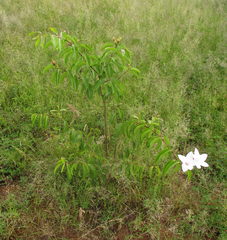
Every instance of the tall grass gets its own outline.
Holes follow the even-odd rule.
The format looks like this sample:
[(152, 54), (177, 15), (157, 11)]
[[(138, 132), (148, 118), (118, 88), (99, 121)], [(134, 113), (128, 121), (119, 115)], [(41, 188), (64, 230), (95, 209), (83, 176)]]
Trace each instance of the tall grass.
[[(18, 176), (28, 170), (29, 179), (35, 181), (27, 188), (32, 190), (22, 199), (29, 199), (29, 193), (36, 202), (44, 203), (44, 197), (48, 198), (48, 204), (56, 204), (56, 214), (63, 214), (66, 220), (62, 221), (58, 218), (58, 227), (62, 230), (66, 224), (75, 224), (79, 228), (76, 218), (70, 215), (70, 208), (76, 211), (81, 202), (86, 207), (90, 206), (90, 196), (104, 200), (96, 200), (101, 205), (95, 207), (102, 209), (106, 201), (130, 202), (132, 208), (141, 211), (139, 202), (148, 197), (144, 205), (148, 211), (146, 216), (159, 215), (156, 219), (168, 217), (158, 213), (162, 205), (172, 204), (174, 211), (168, 210), (168, 214), (172, 217), (169, 221), (169, 228), (176, 229), (175, 221), (184, 211), (186, 207), (183, 201), (192, 206), (194, 212), (201, 210), (204, 216), (198, 219), (194, 218), (192, 226), (208, 223), (203, 219), (210, 210), (206, 207), (202, 209), (192, 204), (191, 196), (183, 195), (181, 200), (174, 200), (175, 195), (167, 191), (168, 199), (164, 198), (157, 205), (147, 192), (154, 196), (162, 196), (156, 188), (147, 188), (136, 183), (133, 187), (134, 192), (125, 189), (128, 183), (126, 179), (120, 179), (120, 191), (115, 183), (106, 188), (99, 186), (97, 190), (88, 189), (87, 194), (81, 186), (78, 191), (82, 194), (74, 195), (75, 188), (65, 183), (64, 177), (60, 177), (62, 195), (55, 189), (50, 186), (55, 183), (52, 170), (55, 163), (65, 153), (59, 144), (56, 132), (45, 133), (40, 130), (31, 128), (30, 117), (32, 113), (46, 113), (53, 109), (68, 108), (71, 104), (81, 115), (75, 120), (78, 128), (83, 129), (85, 124), (102, 129), (103, 125), (100, 114), (100, 105), (97, 99), (91, 103), (82, 99), (70, 89), (54, 86), (50, 81), (50, 76), (42, 73), (43, 68), (50, 63), (52, 55), (51, 50), (41, 51), (36, 49), (28, 34), (35, 31), (48, 32), (49, 27), (54, 27), (60, 31), (66, 30), (69, 34), (74, 35), (82, 42), (91, 45), (98, 53), (103, 44), (112, 41), (112, 37), (122, 37), (124, 42), (133, 53), (132, 64), (142, 71), (139, 80), (130, 75), (124, 79), (125, 94), (122, 101), (126, 115), (136, 114), (142, 111), (148, 119), (155, 115), (161, 118), (163, 131), (169, 136), (176, 151), (184, 154), (196, 146), (209, 155), (208, 162), (212, 164), (213, 173), (206, 174), (205, 172), (195, 174), (205, 179), (200, 185), (199, 191), (205, 187), (206, 202), (212, 199), (210, 191), (202, 184), (207, 184), (214, 190), (217, 180), (226, 186), (226, 161), (218, 162), (226, 157), (227, 125), (227, 111), (226, 107), (227, 95), (227, 36), (227, 3), (221, 0), (158, 0), (125, 0), (69, 1), (31, 0), (0, 0), (0, 134), (0, 147), (2, 151), (0, 161), (1, 170), (8, 165), (10, 170), (6, 174), (10, 176)], [(37, 193), (32, 192), (37, 184), (53, 195), (56, 199), (52, 202), (44, 192), (41, 199)], [(121, 206), (117, 205), (106, 218), (92, 222), (92, 226), (99, 224), (121, 212)], [(147, 222), (148, 229), (162, 229), (161, 219), (159, 223)], [(170, 189), (174, 189), (182, 194), (182, 186), (171, 183)], [(181, 236), (190, 235), (183, 224)], [(196, 191), (191, 194), (199, 201), (201, 196)], [(81, 227), (85, 231), (89, 229), (86, 224)], [(72, 120), (72, 114), (68, 113), (66, 117)], [(5, 206), (12, 204), (10, 198)], [(148, 231), (157, 240), (157, 235)], [(21, 177), (22, 181), (28, 181), (26, 177)], [(216, 179), (213, 184), (209, 178)], [(64, 207), (61, 212), (59, 204)], [(205, 232), (213, 232), (205, 228)], [(28, 213), (32, 216), (33, 209)], [(160, 184), (154, 181), (154, 186)], [(121, 195), (126, 191), (126, 196)]]

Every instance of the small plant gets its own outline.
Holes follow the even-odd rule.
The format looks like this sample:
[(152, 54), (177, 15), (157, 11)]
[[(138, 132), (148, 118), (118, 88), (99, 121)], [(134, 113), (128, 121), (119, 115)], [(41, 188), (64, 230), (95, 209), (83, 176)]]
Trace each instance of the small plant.
[[(128, 120), (124, 121), (123, 116), (123, 110), (118, 107), (114, 107), (114, 111), (119, 113), (118, 119), (114, 113), (108, 123), (107, 118), (107, 106), (112, 101), (119, 103), (124, 92), (122, 81), (124, 76), (131, 73), (137, 77), (140, 72), (137, 68), (131, 67), (131, 54), (125, 45), (121, 45), (121, 38), (117, 39), (113, 38), (113, 42), (104, 44), (101, 49), (102, 53), (99, 55), (95, 53), (89, 45), (80, 43), (79, 39), (74, 36), (69, 35), (64, 31), (59, 34), (55, 28), (50, 28), (52, 35), (46, 35), (39, 33), (34, 39), (36, 48), (40, 44), (44, 50), (52, 45), (54, 51), (58, 51), (58, 62), (52, 59), (50, 64), (44, 68), (43, 73), (49, 70), (53, 70), (51, 80), (57, 85), (61, 84), (65, 85), (64, 80), (67, 79), (67, 85), (79, 93), (81, 98), (85, 97), (90, 100), (96, 96), (101, 98), (103, 109), (104, 133), (104, 150), (98, 142), (92, 130), (87, 134), (83, 131), (76, 130), (61, 118), (64, 121), (62, 133), (69, 135), (69, 145), (74, 146), (74, 152), (66, 160), (63, 156), (58, 162), (54, 172), (60, 167), (62, 173), (66, 167), (68, 179), (71, 180), (75, 172), (84, 180), (88, 177), (95, 181), (99, 178), (104, 181), (110, 170), (119, 169), (124, 172), (128, 178), (135, 177), (142, 181), (145, 171), (152, 179), (152, 173), (155, 168), (157, 177), (160, 173), (164, 178), (170, 171), (177, 172), (180, 168), (180, 163), (178, 158), (171, 148), (169, 139), (165, 136), (161, 134), (158, 117), (150, 120), (143, 119), (142, 114), (137, 116), (133, 116)], [(35, 113), (31, 118), (33, 126), (37, 118), (38, 126), (47, 129), (49, 122), (49, 116)], [(147, 154), (142, 161), (140, 155), (141, 151), (147, 149)], [(193, 169), (190, 167), (185, 167), (188, 163), (183, 161), (183, 171)], [(151, 153), (151, 149), (158, 154), (155, 157)], [(162, 170), (160, 170), (160, 160), (162, 160)], [(179, 155), (181, 162), (184, 156)], [(187, 171), (190, 180), (191, 172)], [(163, 163), (168, 157), (169, 160)], [(37, 32), (29, 34), (37, 34)], [(117, 123), (120, 119), (121, 123)], [(185, 159), (189, 159), (188, 155)]]

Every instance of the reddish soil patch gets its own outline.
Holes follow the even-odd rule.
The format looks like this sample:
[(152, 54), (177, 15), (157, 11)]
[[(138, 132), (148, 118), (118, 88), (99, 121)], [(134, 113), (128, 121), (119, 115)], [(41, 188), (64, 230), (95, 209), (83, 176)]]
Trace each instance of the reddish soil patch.
[(1, 186), (0, 187), (0, 200), (6, 200), (9, 194), (9, 193), (13, 193), (17, 191), (19, 188), (19, 186), (15, 183), (13, 184), (9, 184)]
[[(119, 231), (116, 236), (117, 237), (116, 240), (125, 240), (125, 237), (130, 235), (130, 231), (128, 227), (124, 225), (123, 225), (121, 229)], [(151, 238), (149, 236), (138, 233), (139, 234), (135, 234), (139, 237), (137, 238), (134, 237), (133, 240), (151, 240)]]

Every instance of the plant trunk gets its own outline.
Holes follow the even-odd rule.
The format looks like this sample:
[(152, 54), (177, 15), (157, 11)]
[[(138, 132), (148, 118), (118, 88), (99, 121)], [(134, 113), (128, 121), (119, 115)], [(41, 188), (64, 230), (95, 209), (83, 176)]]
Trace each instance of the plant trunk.
[(106, 100), (104, 100), (104, 99), (101, 87), (100, 88), (100, 93), (102, 97), (103, 102), (104, 114), (104, 133), (105, 137), (104, 141), (105, 149), (105, 155), (107, 159), (108, 157), (108, 145), (107, 134), (108, 136), (107, 131), (107, 123), (106, 108)]

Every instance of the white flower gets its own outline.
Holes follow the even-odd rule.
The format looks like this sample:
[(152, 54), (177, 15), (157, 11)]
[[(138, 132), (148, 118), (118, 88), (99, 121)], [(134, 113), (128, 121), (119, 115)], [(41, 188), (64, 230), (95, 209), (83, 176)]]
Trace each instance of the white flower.
[(192, 170), (195, 165), (194, 160), (194, 154), (191, 152), (189, 152), (186, 156), (186, 157), (182, 155), (178, 155), (178, 156), (182, 163), (182, 168), (183, 172), (186, 172), (188, 170)]
[(199, 169), (201, 169), (201, 166), (205, 167), (209, 167), (209, 165), (205, 162), (207, 158), (207, 156), (209, 155), (205, 154), (200, 155), (198, 150), (196, 147), (193, 155), (194, 157), (194, 165)]

